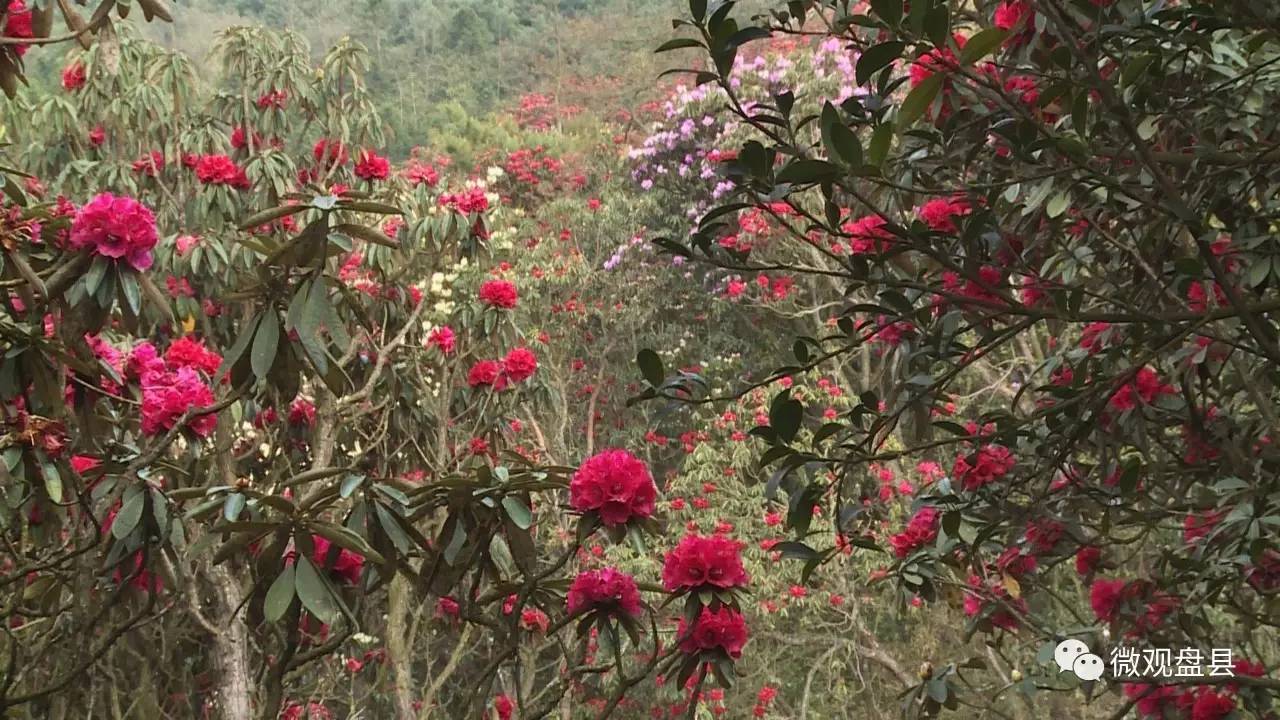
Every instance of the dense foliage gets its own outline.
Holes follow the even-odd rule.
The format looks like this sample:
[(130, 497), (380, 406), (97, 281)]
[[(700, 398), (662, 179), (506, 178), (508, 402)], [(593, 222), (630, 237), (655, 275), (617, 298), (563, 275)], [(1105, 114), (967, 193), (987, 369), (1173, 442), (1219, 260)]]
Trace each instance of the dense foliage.
[[(69, 3), (27, 0), (3, 8), (4, 214), (0, 220), (0, 530), (0, 707), (11, 717), (769, 718), (1058, 717), (1216, 720), (1274, 717), (1278, 572), (1276, 463), (1275, 106), (1280, 16), (1256, 3), (982, 1), (733, 3), (187, 2), (103, 0), (80, 13)], [(1107, 660), (1112, 650), (1232, 650), (1231, 675), (1147, 675), (1082, 682), (1053, 663), (1054, 646), (1073, 637)], [(653, 20), (688, 9), (673, 39)], [(658, 60), (678, 69), (653, 85)]]

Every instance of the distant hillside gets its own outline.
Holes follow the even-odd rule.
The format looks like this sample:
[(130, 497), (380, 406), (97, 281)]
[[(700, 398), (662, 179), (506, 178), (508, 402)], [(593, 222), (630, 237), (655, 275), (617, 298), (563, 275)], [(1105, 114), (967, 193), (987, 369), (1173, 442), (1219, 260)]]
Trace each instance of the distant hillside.
[(177, 4), (173, 26), (152, 25), (147, 30), (155, 39), (199, 58), (209, 53), (215, 31), (240, 23), (292, 28), (307, 38), (317, 56), (341, 36), (351, 36), (369, 47), (373, 66), (368, 78), (392, 131), (392, 151), (425, 143), (444, 126), (456, 133), (459, 117), (479, 117), (518, 106), (520, 96), (533, 92), (549, 95), (568, 105), (584, 105), (606, 114), (635, 104), (638, 97), (650, 90), (666, 59), (652, 55), (655, 39), (670, 34), (670, 19), (680, 14), (680, 0), (370, 0), (335, 3), (322, 0), (191, 0)]

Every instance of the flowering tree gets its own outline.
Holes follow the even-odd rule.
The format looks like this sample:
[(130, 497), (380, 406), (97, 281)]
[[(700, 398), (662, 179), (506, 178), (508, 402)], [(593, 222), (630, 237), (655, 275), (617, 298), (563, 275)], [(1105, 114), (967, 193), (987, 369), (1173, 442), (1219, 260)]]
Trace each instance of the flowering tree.
[[(1266, 717), (1279, 684), (1266, 676), (1276, 661), (1274, 596), (1277, 565), (1273, 366), (1277, 358), (1272, 232), (1274, 205), (1271, 99), (1264, 88), (1274, 81), (1274, 11), (1255, 7), (1095, 1), (785, 3), (747, 22), (735, 16), (735, 4), (694, 1), (681, 25), (691, 31), (661, 49), (693, 48), (707, 56), (706, 70), (692, 71), (699, 95), (716, 99), (742, 128), (739, 148), (693, 158), (673, 147), (680, 170), (716, 175), (711, 201), (690, 238), (659, 241), (668, 252), (728, 271), (821, 279), (824, 329), (796, 339), (791, 359), (743, 393), (800, 373), (866, 369), (870, 347), (886, 374), (881, 387), (862, 386), (854, 407), (827, 418), (811, 396), (778, 391), (753, 435), (764, 441), (769, 490), (786, 494), (792, 541), (781, 547), (816, 578), (847, 543), (888, 551), (890, 580), (904, 597), (955, 606), (988, 652), (929, 659), (903, 698), (910, 713), (1031, 712), (1051, 695), (1074, 692), (1081, 682), (1047, 661), (1063, 638), (1079, 638), (1103, 658), (1143, 649), (1234, 650), (1233, 677), (1126, 673), (1109, 665), (1105, 691), (1083, 684), (1115, 716), (1223, 718), (1234, 712)], [(842, 58), (852, 82), (837, 89), (777, 87), (766, 97), (744, 95), (740, 57), (752, 43), (783, 36), (814, 41)], [(895, 534), (879, 531), (884, 510), (865, 481), (867, 466), (903, 460), (927, 461), (940, 468), (916, 494), (914, 511)], [(640, 354), (646, 397), (707, 404), (718, 400), (699, 373), (668, 373), (659, 355)], [(763, 212), (783, 233), (772, 244), (743, 246), (741, 230)], [(818, 535), (811, 519), (819, 507), (833, 522)], [(726, 127), (714, 122), (690, 128), (689, 137)], [(953, 420), (955, 396), (971, 398)]]
[[(443, 180), (446, 164), (420, 154), (397, 168), (378, 149), (381, 125), (363, 93), (364, 49), (344, 40), (313, 69), (304, 43), (291, 34), (232, 27), (216, 44), (226, 89), (210, 92), (197, 82), (190, 63), (95, 17), (111, 40), (67, 61), (61, 97), (16, 96), (5, 114), (41, 121), (13, 123), (29, 175), (5, 174), (0, 379), (3, 419), (5, 657), (0, 706), (33, 716), (84, 713), (119, 702), (120, 673), (143, 664), (141, 697), (151, 713), (299, 719), (362, 706), (402, 716), (545, 714), (585, 680), (602, 689), (601, 717), (618, 709), (628, 689), (655, 671), (678, 672), (693, 684), (728, 678), (747, 634), (739, 606), (745, 579), (735, 542), (694, 537), (667, 558), (670, 580), (662, 586), (605, 567), (567, 576), (581, 545), (597, 534), (643, 547), (655, 524), (657, 489), (646, 464), (622, 448), (594, 452), (578, 467), (540, 464), (510, 441), (520, 411), (537, 400), (539, 357), (517, 321), (522, 289), (506, 275), (492, 228), (502, 224), (501, 199), (480, 178)], [(663, 630), (641, 592), (675, 601), (684, 624)], [(381, 620), (386, 617), (386, 648), (364, 650)], [(451, 641), (443, 646), (416, 632), (420, 621)], [(6, 14), (7, 39), (25, 11), (15, 3)], [(7, 61), (27, 45), (6, 43)], [(562, 501), (571, 515), (543, 512)]]

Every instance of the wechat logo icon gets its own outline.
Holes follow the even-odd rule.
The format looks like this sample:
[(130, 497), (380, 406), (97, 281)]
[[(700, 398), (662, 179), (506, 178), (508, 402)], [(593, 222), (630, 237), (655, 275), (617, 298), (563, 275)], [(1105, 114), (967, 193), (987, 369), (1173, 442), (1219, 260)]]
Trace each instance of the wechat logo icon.
[(1069, 639), (1063, 641), (1056, 646), (1054, 653), (1054, 659), (1061, 672), (1071, 672), (1083, 681), (1094, 681), (1100, 679), (1104, 672), (1103, 660), (1098, 656), (1091, 653), (1089, 649), (1081, 640)]

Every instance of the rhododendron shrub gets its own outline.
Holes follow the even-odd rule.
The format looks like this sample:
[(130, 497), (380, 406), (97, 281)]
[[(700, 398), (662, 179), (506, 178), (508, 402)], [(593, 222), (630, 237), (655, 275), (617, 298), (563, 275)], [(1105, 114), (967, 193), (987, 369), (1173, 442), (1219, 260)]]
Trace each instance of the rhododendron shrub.
[[(18, 157), (41, 177), (33, 183), (5, 175), (0, 302), (0, 447), (7, 545), (0, 571), (23, 598), (5, 606), (3, 652), (25, 670), (5, 676), (0, 708), (91, 715), (111, 702), (116, 668), (138, 668), (148, 684), (137, 694), (173, 716), (334, 717), (362, 712), (409, 718), (422, 704), (456, 717), (475, 717), (491, 705), (503, 714), (537, 715), (587, 685), (618, 703), (636, 682), (684, 656), (659, 630), (657, 564), (649, 577), (598, 571), (582, 553), (623, 529), (642, 550), (657, 527), (657, 488), (646, 464), (629, 451), (574, 450), (572, 467), (554, 465), (520, 428), (542, 416), (547, 343), (523, 314), (506, 240), (494, 236), (505, 211), (502, 197), (465, 173), (427, 172), (381, 153), (381, 121), (341, 114), (364, 103), (364, 48), (347, 39), (325, 54), (321, 72), (309, 72), (310, 52), (298, 35), (235, 27), (218, 35), (214, 56), (236, 97), (201, 85), (188, 60), (141, 39), (124, 24), (115, 29), (118, 46), (92, 49), (69, 65), (67, 102), (79, 112), (77, 128), (38, 115), (58, 109), (6, 106), (6, 118), (24, 114)], [(125, 128), (105, 106), (153, 85), (166, 97), (147, 127)], [(401, 679), (392, 692), (383, 684), (339, 694), (340, 682), (375, 676), (384, 665)], [(587, 494), (577, 516), (554, 512), (576, 477)], [(510, 684), (511, 672), (531, 672), (549, 692), (532, 698)], [(418, 621), (439, 622), (452, 641), (425, 643)], [(604, 644), (609, 671), (582, 661)], [(103, 124), (89, 147), (81, 134)], [(528, 661), (554, 652), (556, 664)], [(149, 16), (155, 2), (132, 3)]]
[[(1273, 12), (1125, 2), (888, 3), (778, 4), (759, 16), (694, 2), (679, 25), (688, 33), (662, 49), (695, 48), (706, 60), (683, 97), (726, 108), (704, 125), (692, 116), (634, 149), (640, 187), (656, 190), (692, 174), (703, 177), (702, 193), (688, 198), (694, 231), (656, 240), (677, 262), (725, 277), (729, 301), (785, 275), (814, 295), (799, 298), (818, 330), (797, 335), (785, 358), (747, 351), (753, 367), (773, 360), (776, 370), (736, 379), (737, 392), (642, 350), (637, 398), (701, 406), (769, 393), (751, 431), (770, 494), (785, 498), (790, 539), (773, 544), (811, 584), (840, 571), (843, 552), (890, 551), (872, 579), (891, 586), (905, 608), (963, 616), (965, 637), (922, 656), (919, 676), (897, 674), (908, 716), (1039, 713), (1064, 702), (1097, 704), (1100, 717), (1266, 716), (1279, 687), (1272, 677), (1239, 680), (1219, 675), (1131, 677), (1109, 664), (1101, 682), (1084, 688), (1047, 659), (1063, 637), (1079, 638), (1105, 660), (1126, 648), (1220, 648), (1270, 669), (1277, 661), (1270, 582), (1276, 543), (1275, 365), (1280, 353), (1272, 242), (1276, 187), (1240, 164), (1278, 162), (1241, 151), (1269, 121), (1239, 110), (1266, 107)], [(911, 488), (913, 509), (894, 503), (895, 483), (867, 483), (868, 469), (902, 461), (930, 464), (929, 480)], [(828, 413), (826, 397), (791, 388), (797, 376), (839, 373), (855, 380), (851, 408)], [(847, 90), (788, 74), (820, 48), (843, 60)], [(1205, 45), (1207, 17), (1220, 41), (1240, 52), (1225, 69)], [(746, 79), (757, 68), (769, 85), (763, 90)], [(831, 519), (823, 534), (812, 533), (818, 513)]]

